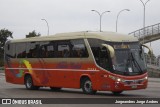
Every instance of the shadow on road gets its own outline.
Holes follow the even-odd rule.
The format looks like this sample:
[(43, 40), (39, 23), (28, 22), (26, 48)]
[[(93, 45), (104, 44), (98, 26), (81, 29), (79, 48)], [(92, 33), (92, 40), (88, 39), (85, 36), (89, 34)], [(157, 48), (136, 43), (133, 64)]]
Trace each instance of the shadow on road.
[(118, 95), (113, 95), (111, 92), (107, 91), (99, 91), (95, 94), (93, 95), (89, 95), (85, 94), (79, 89), (74, 89), (62, 88), (62, 90), (57, 91), (53, 91), (48, 88), (41, 88), (38, 90), (28, 90), (24, 88), (10, 88), (6, 89), (6, 91), (11, 92), (18, 92), (23, 95), (23, 93), (27, 94), (29, 98), (29, 96), (31, 96), (36, 98), (37, 96), (41, 98), (42, 97), (43, 99), (44, 95), (46, 99), (47, 96), (51, 98), (53, 97), (54, 99), (57, 95), (59, 99), (60, 98), (65, 98), (63, 97), (67, 98), (68, 96), (68, 98), (72, 97), (77, 98), (81, 97), (82, 98), (103, 98), (101, 97), (108, 98), (106, 97), (113, 98), (111, 97), (116, 98), (114, 97), (121, 98), (148, 98), (148, 96), (144, 95), (140, 95), (132, 92), (131, 94), (129, 91), (124, 91), (122, 94)]

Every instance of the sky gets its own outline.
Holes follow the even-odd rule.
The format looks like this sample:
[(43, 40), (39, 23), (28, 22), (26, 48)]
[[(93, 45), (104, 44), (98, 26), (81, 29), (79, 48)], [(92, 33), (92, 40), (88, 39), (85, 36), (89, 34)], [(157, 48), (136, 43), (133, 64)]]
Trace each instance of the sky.
[[(0, 0), (0, 29), (4, 28), (9, 30), (13, 32), (14, 39), (25, 38), (25, 35), (34, 30), (39, 33), (43, 36), (47, 35), (47, 25), (45, 21), (40, 19), (46, 19), (49, 25), (49, 35), (53, 35), (57, 33), (69, 32), (84, 31), (99, 31), (99, 18), (98, 14), (90, 10), (96, 10), (101, 13), (105, 11), (112, 11), (104, 14), (102, 18), (102, 31), (109, 31), (116, 32), (116, 19), (118, 12), (124, 9), (128, 9), (131, 11), (124, 11), (120, 14), (118, 22), (118, 33), (122, 33), (127, 34), (143, 27), (143, 6), (140, 0)], [(146, 22), (145, 20), (146, 26), (155, 24), (160, 23), (160, 0), (150, 0), (146, 6)], [(157, 49), (160, 44), (160, 40), (151, 43), (154, 53), (157, 57), (160, 53)], [(142, 0), (145, 2), (148, 0)]]

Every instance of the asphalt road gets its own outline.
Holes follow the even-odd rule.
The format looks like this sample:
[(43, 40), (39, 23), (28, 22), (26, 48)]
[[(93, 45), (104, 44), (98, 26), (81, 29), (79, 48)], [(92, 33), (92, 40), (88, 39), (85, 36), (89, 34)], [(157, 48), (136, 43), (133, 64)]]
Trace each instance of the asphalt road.
[[(0, 98), (160, 98), (160, 79), (156, 79), (150, 78), (148, 88), (143, 90), (127, 91), (123, 92), (121, 95), (117, 96), (115, 96), (110, 92), (105, 91), (97, 92), (97, 94), (93, 95), (89, 95), (83, 94), (81, 90), (79, 89), (69, 89), (65, 88), (58, 92), (52, 91), (48, 88), (40, 88), (40, 90), (26, 90), (24, 85), (18, 85), (14, 84), (6, 83), (4, 74), (2, 73), (0, 73)], [(133, 104), (121, 105), (109, 104), (105, 105), (107, 104), (58, 104), (50, 105), (48, 104), (44, 107), (54, 107), (52, 106), (59, 107), (75, 107), (73, 106), (80, 107), (102, 107), (116, 107), (114, 106), (123, 107), (135, 107), (135, 105)], [(150, 105), (152, 104), (146, 105), (141, 105), (141, 104), (137, 106), (148, 107), (155, 106), (159, 107), (160, 105), (156, 104)], [(31, 107), (35, 105), (23, 105), (25, 107)], [(5, 107), (10, 107), (10, 105), (0, 105), (0, 107), (4, 106)], [(12, 105), (12, 107), (13, 107), (22, 106), (22, 105)], [(43, 106), (45, 105), (37, 105), (35, 106), (39, 107)]]

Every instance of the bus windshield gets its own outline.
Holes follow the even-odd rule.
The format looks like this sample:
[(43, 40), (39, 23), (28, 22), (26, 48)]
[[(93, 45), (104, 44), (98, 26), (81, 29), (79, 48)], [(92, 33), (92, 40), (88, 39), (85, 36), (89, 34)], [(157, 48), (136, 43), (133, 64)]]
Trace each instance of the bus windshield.
[(139, 43), (121, 43), (117, 44), (113, 44), (112, 46), (114, 47), (115, 51), (115, 56), (112, 60), (113, 68), (114, 72), (118, 74), (129, 75), (131, 75), (142, 74), (146, 72), (146, 67), (145, 60), (143, 54), (142, 48), (140, 47)]
[[(138, 42), (110, 42), (97, 39), (89, 39), (89, 43), (96, 62), (100, 67), (107, 70), (108, 71), (118, 74), (123, 75), (127, 75), (129, 76), (142, 74), (146, 72), (146, 66), (144, 57), (143, 50), (141, 46)], [(106, 48), (106, 51), (102, 45), (102, 44), (106, 44), (110, 45), (114, 48), (115, 52), (115, 56), (112, 58), (110, 57), (109, 52)]]

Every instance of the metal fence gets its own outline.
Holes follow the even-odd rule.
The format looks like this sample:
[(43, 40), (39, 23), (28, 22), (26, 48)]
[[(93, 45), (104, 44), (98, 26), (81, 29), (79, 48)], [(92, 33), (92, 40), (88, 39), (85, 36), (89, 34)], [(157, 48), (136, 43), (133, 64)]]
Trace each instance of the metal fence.
[[(160, 23), (153, 25), (145, 27), (145, 28), (140, 29), (133, 32), (129, 33), (129, 35), (134, 35), (132, 36), (139, 38), (137, 39), (141, 39), (148, 36), (156, 35), (160, 34)], [(152, 67), (157, 69), (157, 67), (160, 71), (160, 56), (156, 58), (150, 58), (152, 59), (148, 58), (147, 59), (147, 65), (149, 65), (149, 67)]]
[(140, 29), (133, 32), (129, 33), (129, 35), (132, 35), (136, 37), (141, 38), (145, 36), (149, 36), (153, 35), (160, 34), (160, 23), (153, 25), (145, 27), (145, 28)]

